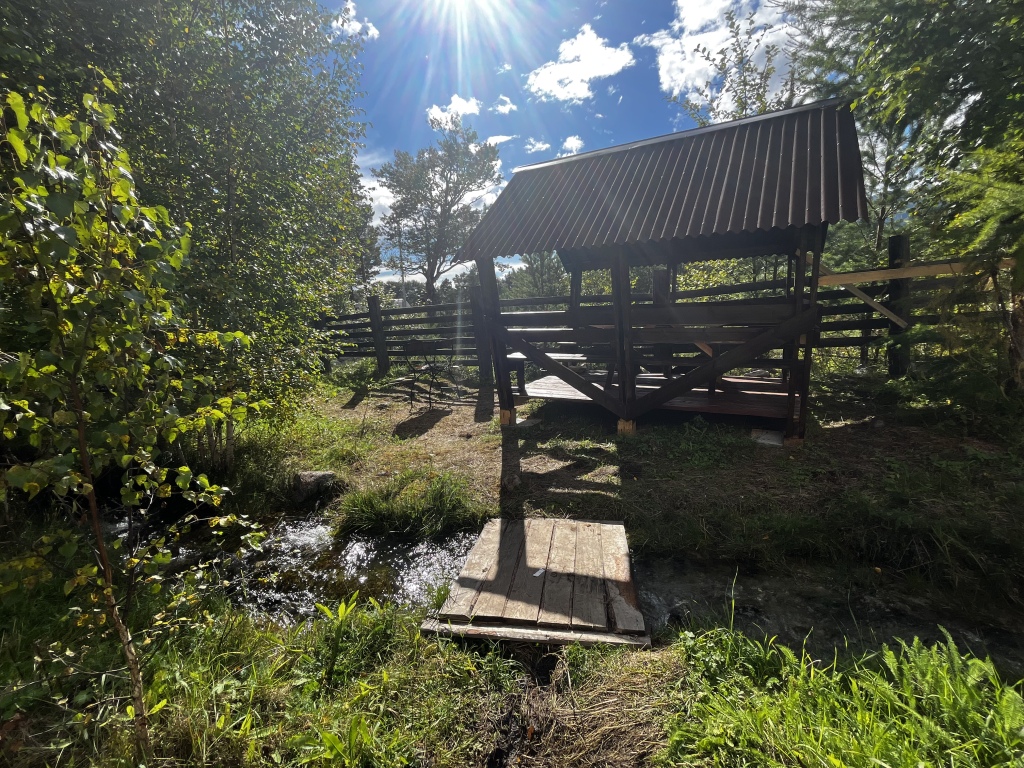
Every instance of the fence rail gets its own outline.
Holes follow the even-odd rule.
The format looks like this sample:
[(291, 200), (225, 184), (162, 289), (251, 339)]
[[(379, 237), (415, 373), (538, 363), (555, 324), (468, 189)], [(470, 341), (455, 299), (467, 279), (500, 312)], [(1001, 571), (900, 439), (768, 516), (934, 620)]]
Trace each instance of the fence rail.
[[(458, 364), (479, 366), (482, 380), (491, 380), (491, 346), (477, 294), (472, 291), (465, 302), (401, 308), (382, 308), (379, 297), (370, 297), (368, 311), (339, 316), (326, 321), (325, 327), (335, 338), (340, 356), (350, 358), (376, 358), (378, 375), (387, 375), (393, 364), (437, 357)], [(922, 270), (923, 276), (886, 280), (886, 269), (862, 273), (873, 281), (858, 284), (858, 289), (913, 325), (942, 325), (958, 317), (985, 322), (999, 319), (997, 308), (979, 312), (977, 306), (991, 300), (982, 289), (964, 290), (966, 275), (939, 278), (933, 270)], [(582, 295), (575, 313), (567, 313), (571, 300), (569, 295), (500, 300), (501, 319), (506, 326), (525, 328), (546, 338), (564, 355), (588, 355), (595, 360), (601, 358), (601, 329), (573, 333), (571, 317), (592, 325), (608, 324), (612, 295)], [(786, 280), (770, 280), (671, 292), (672, 301), (686, 301), (659, 309), (651, 305), (652, 295), (634, 294), (636, 325), (643, 324), (647, 315), (651, 326), (670, 321), (700, 323), (702, 316), (726, 317), (733, 308), (758, 308), (765, 316), (774, 315), (773, 305), (789, 301), (777, 293), (786, 288)], [(817, 293), (820, 319), (815, 348), (860, 348), (864, 359), (868, 350), (898, 336), (904, 330), (846, 289), (834, 275), (829, 278), (830, 285)], [(959, 289), (960, 301), (952, 303), (953, 289)], [(727, 338), (710, 334), (709, 342)], [(970, 311), (958, 311), (957, 305), (971, 307)], [(900, 364), (889, 366), (898, 375)], [(657, 334), (649, 333), (641, 337), (653, 339)], [(943, 312), (936, 309), (944, 299)]]

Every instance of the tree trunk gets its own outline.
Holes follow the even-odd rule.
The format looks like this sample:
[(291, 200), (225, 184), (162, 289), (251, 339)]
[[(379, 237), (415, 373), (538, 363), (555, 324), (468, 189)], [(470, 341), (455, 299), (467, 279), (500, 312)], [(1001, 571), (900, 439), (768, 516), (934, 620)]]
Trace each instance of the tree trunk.
[(1009, 351), (1010, 371), (1014, 388), (1018, 391), (1024, 391), (1024, 292), (1015, 292), (1011, 294), (1009, 317)]
[(141, 666), (132, 637), (121, 616), (114, 593), (113, 572), (101, 526), (97, 499), (94, 488), (95, 483), (87, 441), (84, 407), (76, 381), (72, 378), (71, 393), (78, 418), (77, 431), (82, 472), (85, 481), (90, 520), (95, 540), (96, 552), (103, 572), (102, 588), (108, 615), (118, 635), (129, 673), (131, 698), (134, 710), (133, 723), (135, 734), (137, 758), (147, 765), (152, 764), (153, 752), (146, 709)]

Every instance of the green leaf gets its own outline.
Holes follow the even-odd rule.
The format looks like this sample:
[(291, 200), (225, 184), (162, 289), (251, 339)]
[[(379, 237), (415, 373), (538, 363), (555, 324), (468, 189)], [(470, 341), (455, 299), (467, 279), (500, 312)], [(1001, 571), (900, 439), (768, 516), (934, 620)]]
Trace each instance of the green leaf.
[(151, 715), (155, 714), (165, 707), (168, 703), (168, 699), (164, 698), (150, 709), (148, 714)]
[(71, 216), (74, 211), (74, 205), (78, 197), (75, 193), (52, 193), (47, 196), (46, 203), (47, 208), (62, 220)]
[(27, 131), (29, 121), (23, 97), (18, 93), (13, 91), (8, 93), (7, 98), (7, 103), (10, 108), (14, 112), (18, 127), (22, 131)]
[(11, 129), (7, 133), (7, 140), (13, 149), (19, 160), (23, 164), (27, 163), (28, 159), (28, 154), (25, 143), (25, 134), (23, 130)]
[(319, 731), (321, 739), (324, 745), (325, 749), (332, 758), (345, 760), (347, 756), (347, 752), (343, 744), (336, 735), (328, 731)]

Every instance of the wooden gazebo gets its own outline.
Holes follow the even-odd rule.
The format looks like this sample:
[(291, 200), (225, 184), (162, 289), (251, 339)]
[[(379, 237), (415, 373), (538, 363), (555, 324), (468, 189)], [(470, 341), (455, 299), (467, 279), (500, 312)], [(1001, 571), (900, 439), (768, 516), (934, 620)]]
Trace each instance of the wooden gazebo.
[[(520, 360), (533, 362), (550, 375), (519, 392), (534, 397), (593, 400), (618, 416), (620, 431), (632, 431), (637, 417), (660, 407), (766, 417), (783, 422), (787, 439), (802, 439), (806, 420), (808, 384), (818, 320), (817, 294), (820, 257), (829, 223), (866, 217), (867, 210), (859, 148), (853, 117), (846, 103), (832, 100), (555, 160), (519, 169), (469, 239), (464, 252), (479, 265), (484, 318), (491, 343), (503, 424), (514, 423), (515, 398), (510, 373)], [(565, 310), (502, 312), (493, 259), (554, 250), (570, 274), (570, 296)], [(719, 259), (744, 259), (784, 255), (785, 277), (714, 291), (678, 291), (675, 278), (681, 265)], [(610, 270), (612, 299), (581, 295), (585, 270)], [(652, 293), (632, 294), (630, 268), (653, 267)]]

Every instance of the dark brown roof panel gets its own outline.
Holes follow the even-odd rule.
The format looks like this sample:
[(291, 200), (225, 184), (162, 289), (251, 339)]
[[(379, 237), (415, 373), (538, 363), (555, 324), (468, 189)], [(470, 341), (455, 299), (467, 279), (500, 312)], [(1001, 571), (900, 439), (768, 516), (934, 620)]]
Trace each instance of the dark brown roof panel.
[(506, 256), (550, 250), (591, 249), (783, 230), (867, 218), (862, 166), (853, 116), (844, 102), (831, 100), (551, 161), (519, 169), (468, 240), (466, 256)]

